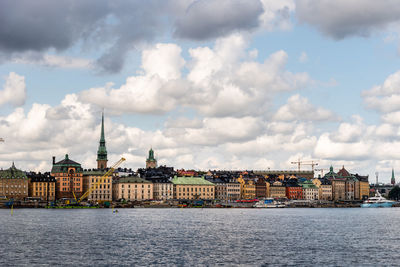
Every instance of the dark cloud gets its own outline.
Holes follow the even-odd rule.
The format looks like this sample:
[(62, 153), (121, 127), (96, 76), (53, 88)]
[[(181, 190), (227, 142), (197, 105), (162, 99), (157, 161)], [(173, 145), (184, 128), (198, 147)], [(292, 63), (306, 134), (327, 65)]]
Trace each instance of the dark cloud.
[(211, 0), (200, 0), (191, 4), (184, 15), (176, 21), (175, 26), (176, 27), (175, 36), (182, 38), (198, 40), (204, 40), (226, 35), (234, 31), (241, 30), (249, 30), (259, 26), (259, 17), (263, 11), (262, 3), (258, 0), (221, 0), (217, 1)]
[(113, 1), (103, 0), (16, 0), (2, 0), (0, 4), (0, 61), (18, 57), (22, 53), (43, 53), (51, 49), (59, 52), (70, 48), (75, 45), (79, 45), (84, 51), (97, 51), (100, 55), (96, 62), (98, 69), (104, 72), (118, 72), (123, 68), (126, 55), (139, 44), (153, 41), (156, 37), (165, 34), (172, 25), (176, 25), (176, 36), (191, 39), (200, 40), (225, 35), (236, 30), (248, 30), (257, 27), (259, 22), (258, 16), (264, 11), (259, 0), (216, 0), (212, 1), (174, 0), (117, 0)]
[(374, 0), (321, 0), (317, 1), (311, 0), (296, 0), (296, 15), (300, 22), (306, 23), (316, 27), (325, 34), (335, 39), (342, 39), (351, 36), (368, 36), (375, 31), (385, 28), (391, 23), (400, 21), (400, 5), (398, 0), (382, 0), (378, 1)]

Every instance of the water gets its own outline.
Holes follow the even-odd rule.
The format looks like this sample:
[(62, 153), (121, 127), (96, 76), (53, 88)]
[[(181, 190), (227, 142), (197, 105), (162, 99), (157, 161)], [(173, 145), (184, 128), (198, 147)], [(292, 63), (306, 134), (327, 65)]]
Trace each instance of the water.
[(400, 207), (386, 209), (120, 209), (116, 215), (109, 209), (55, 210), (33, 209), (16, 209), (12, 217), (9, 210), (0, 210), (0, 266), (52, 266), (57, 265), (80, 266), (120, 266), (177, 265), (181, 266), (204, 265), (281, 266), (308, 266), (312, 265), (339, 266), (385, 266), (398, 264), (396, 260), (400, 249), (398, 234), (400, 222)]

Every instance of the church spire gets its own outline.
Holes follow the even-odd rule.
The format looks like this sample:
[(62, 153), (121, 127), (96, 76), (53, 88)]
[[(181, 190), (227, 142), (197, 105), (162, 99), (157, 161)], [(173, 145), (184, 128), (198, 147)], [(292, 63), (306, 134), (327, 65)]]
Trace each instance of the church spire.
[(103, 169), (107, 168), (107, 154), (105, 137), (104, 130), (104, 111), (102, 114), (101, 130), (101, 134), (99, 143), (99, 147), (97, 153), (97, 164), (98, 169)]

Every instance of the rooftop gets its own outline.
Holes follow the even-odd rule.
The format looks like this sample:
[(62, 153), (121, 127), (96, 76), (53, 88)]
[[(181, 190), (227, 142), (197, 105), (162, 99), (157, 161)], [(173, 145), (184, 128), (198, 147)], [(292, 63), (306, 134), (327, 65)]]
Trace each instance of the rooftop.
[(213, 183), (206, 180), (202, 177), (179, 177), (175, 176), (172, 180), (172, 183), (176, 185), (214, 185)]

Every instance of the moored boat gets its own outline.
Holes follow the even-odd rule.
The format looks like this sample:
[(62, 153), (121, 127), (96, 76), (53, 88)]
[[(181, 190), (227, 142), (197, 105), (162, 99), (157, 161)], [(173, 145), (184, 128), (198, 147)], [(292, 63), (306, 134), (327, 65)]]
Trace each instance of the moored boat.
[(255, 204), (254, 203), (253, 207), (258, 208), (283, 208), (287, 206), (283, 203), (275, 200), (276, 199), (271, 198), (267, 198), (262, 200), (261, 200)]
[(376, 190), (376, 195), (373, 197), (371, 197), (364, 201), (361, 205), (362, 208), (372, 208), (387, 207), (391, 207), (398, 202), (390, 200), (389, 200), (381, 196), (381, 194), (377, 191)]

